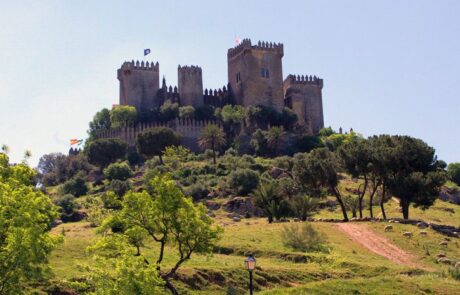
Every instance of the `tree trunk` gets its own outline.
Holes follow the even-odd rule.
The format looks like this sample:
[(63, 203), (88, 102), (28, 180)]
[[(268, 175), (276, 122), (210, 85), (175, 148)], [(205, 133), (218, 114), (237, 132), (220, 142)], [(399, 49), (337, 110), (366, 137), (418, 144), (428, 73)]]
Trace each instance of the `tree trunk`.
[(369, 203), (370, 201), (369, 206), (370, 217), (373, 218), (373, 198), (380, 184), (380, 182), (375, 183), (374, 181), (372, 187), (373, 188), (369, 188), (373, 191), (370, 192)]
[(159, 156), (160, 164), (163, 165), (164, 164), (161, 153), (157, 156)]
[(359, 202), (358, 206), (359, 208), (359, 212), (360, 218), (363, 218), (362, 207), (362, 203), (365, 195), (366, 189), (367, 191), (368, 181), (366, 175), (364, 178), (364, 185), (362, 193), (359, 190), (358, 198)]
[(343, 221), (349, 221), (347, 214), (347, 212), (344, 204), (341, 198), (340, 194), (336, 188), (332, 188), (331, 186), (331, 189), (334, 193), (339, 204), (341, 208), (343, 215), (344, 218)]
[(179, 295), (179, 294), (176, 288), (172, 284), (169, 280), (165, 280), (165, 287), (172, 292), (170, 293), (174, 295)]
[(268, 215), (268, 222), (271, 223), (273, 222), (273, 216), (272, 215)]
[(357, 217), (357, 213), (356, 210), (352, 210), (352, 217), (355, 218)]
[(216, 165), (216, 153), (214, 147), (213, 150), (213, 164)]
[(380, 206), (382, 214), (384, 219), (387, 219), (384, 207), (384, 204), (386, 192), (386, 187), (384, 183), (383, 182), (382, 189), (382, 196), (380, 202)]
[(402, 210), (403, 216), (404, 219), (408, 219), (409, 217), (409, 202), (405, 199), (401, 198), (400, 201), (400, 205)]

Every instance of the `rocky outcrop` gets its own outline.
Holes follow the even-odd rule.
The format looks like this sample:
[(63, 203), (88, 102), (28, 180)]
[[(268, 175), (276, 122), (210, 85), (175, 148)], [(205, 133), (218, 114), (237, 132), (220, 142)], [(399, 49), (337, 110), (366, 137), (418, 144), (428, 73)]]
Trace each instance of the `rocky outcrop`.
[(256, 207), (253, 203), (252, 199), (249, 197), (235, 197), (223, 204), (224, 209), (229, 212), (235, 213), (240, 215), (243, 216), (253, 217), (254, 216), (259, 217), (263, 216), (263, 211), (259, 208)]

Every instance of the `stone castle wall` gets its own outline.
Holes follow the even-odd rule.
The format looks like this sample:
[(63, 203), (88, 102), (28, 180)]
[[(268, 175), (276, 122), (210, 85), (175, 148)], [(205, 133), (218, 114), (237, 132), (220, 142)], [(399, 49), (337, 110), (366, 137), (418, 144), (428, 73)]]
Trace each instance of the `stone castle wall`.
[(104, 138), (118, 138), (127, 142), (129, 146), (135, 146), (137, 135), (149, 128), (162, 127), (168, 127), (181, 134), (182, 135), (181, 144), (195, 152), (199, 152), (200, 150), (197, 142), (200, 137), (203, 130), (207, 125), (214, 124), (220, 126), (216, 121), (208, 121), (186, 120), (176, 119), (176, 120), (165, 122), (140, 123), (132, 127), (121, 127), (102, 131), (97, 134), (97, 138), (101, 139)]

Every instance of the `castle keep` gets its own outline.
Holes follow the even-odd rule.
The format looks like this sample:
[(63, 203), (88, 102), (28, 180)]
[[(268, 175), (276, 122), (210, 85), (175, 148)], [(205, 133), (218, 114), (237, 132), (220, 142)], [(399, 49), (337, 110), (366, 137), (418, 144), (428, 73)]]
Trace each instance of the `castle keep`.
[(197, 66), (178, 66), (178, 86), (173, 88), (172, 86), (167, 87), (164, 79), (160, 88), (159, 63), (133, 61), (123, 63), (117, 74), (120, 85), (119, 105), (132, 105), (140, 112), (161, 106), (168, 99), (172, 102), (176, 102), (183, 106), (191, 106), (198, 108), (208, 104), (217, 107), (230, 103), (242, 105), (246, 107), (260, 105), (272, 108), (280, 112), (285, 107), (291, 108), (296, 114), (298, 118), (298, 125), (306, 127), (312, 133), (316, 133), (324, 126), (322, 102), (322, 94), (323, 80), (315, 76), (289, 75), (283, 81), (282, 60), (284, 53), (284, 47), (282, 43), (260, 42), (253, 45), (250, 39), (244, 39), (241, 43), (227, 51), (228, 81), (227, 85), (218, 90), (203, 90), (203, 70)]

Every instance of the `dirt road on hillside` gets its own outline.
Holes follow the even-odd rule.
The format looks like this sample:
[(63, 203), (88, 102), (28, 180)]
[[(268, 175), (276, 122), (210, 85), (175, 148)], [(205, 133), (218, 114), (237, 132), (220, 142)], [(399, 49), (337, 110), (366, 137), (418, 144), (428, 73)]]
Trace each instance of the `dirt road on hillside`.
[(346, 223), (341, 223), (336, 225), (354, 241), (360, 244), (371, 251), (377, 254), (387, 258), (395, 263), (402, 265), (414, 267), (424, 267), (414, 262), (416, 258), (410, 254), (399, 248), (384, 237), (376, 234), (371, 230), (364, 224)]

